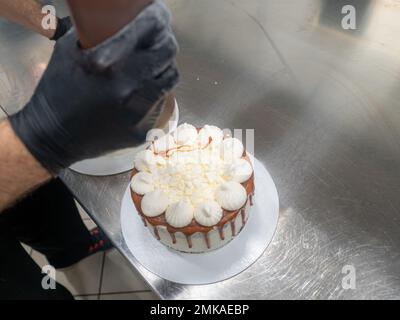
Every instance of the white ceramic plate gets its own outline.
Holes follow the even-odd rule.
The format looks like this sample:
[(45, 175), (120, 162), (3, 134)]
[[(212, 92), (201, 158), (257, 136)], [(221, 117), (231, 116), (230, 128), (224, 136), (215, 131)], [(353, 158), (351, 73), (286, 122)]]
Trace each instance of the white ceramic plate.
[(244, 228), (230, 243), (219, 249), (207, 253), (197, 254), (182, 253), (168, 248), (155, 239), (144, 225), (136, 210), (130, 195), (129, 186), (124, 196), (121, 209), (121, 223), (123, 235), (128, 247), (136, 258), (146, 269), (164, 279), (178, 283), (191, 285), (210, 284), (228, 279), (240, 273), (249, 267), (263, 254), (273, 237), (277, 225), (279, 212), (279, 203), (278, 194), (274, 183), (270, 175), (263, 165), (256, 159), (254, 159), (255, 189), (254, 205), (251, 209), (248, 221)]
[[(119, 151), (100, 157), (86, 160), (76, 163), (69, 168), (79, 173), (96, 176), (104, 176), (117, 174), (129, 171), (133, 169), (133, 164), (135, 156), (138, 152), (143, 150), (148, 147), (149, 143), (144, 144), (134, 148), (131, 148)], [(175, 130), (177, 126), (179, 119), (179, 110), (177, 102), (175, 100), (175, 109), (172, 118), (171, 123), (163, 130), (166, 132)]]

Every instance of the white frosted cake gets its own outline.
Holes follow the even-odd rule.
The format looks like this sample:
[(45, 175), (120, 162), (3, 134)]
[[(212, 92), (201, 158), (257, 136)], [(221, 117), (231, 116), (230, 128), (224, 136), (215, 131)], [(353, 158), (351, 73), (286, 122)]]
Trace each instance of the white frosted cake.
[(229, 136), (224, 136), (223, 131), (217, 127), (207, 125), (200, 129), (188, 124), (182, 124), (172, 133), (155, 140), (148, 149), (137, 154), (131, 182), (131, 196), (137, 210), (145, 225), (157, 240), (169, 247), (179, 251), (194, 253), (205, 252), (219, 248), (231, 241), (244, 227), (249, 215), (249, 211), (254, 193), (254, 180), (253, 167), (241, 141)]

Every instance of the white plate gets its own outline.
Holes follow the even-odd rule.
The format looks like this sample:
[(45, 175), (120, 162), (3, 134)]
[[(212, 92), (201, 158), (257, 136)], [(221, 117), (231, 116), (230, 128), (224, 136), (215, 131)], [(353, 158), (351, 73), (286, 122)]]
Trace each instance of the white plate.
[[(149, 143), (144, 144), (137, 147), (130, 148), (112, 153), (101, 157), (86, 160), (76, 163), (69, 168), (79, 173), (96, 176), (104, 176), (117, 174), (129, 171), (133, 169), (133, 164), (135, 156), (138, 152), (143, 150), (148, 147)], [(170, 127), (170, 132), (176, 129), (179, 119), (179, 110), (177, 102), (175, 100), (175, 109), (172, 118), (170, 122), (164, 130), (167, 134), (168, 130), (169, 125)]]
[(232, 277), (240, 273), (249, 267), (263, 254), (273, 237), (277, 225), (279, 213), (279, 203), (278, 194), (274, 183), (270, 175), (263, 165), (254, 158), (255, 188), (254, 206), (250, 210), (249, 218), (244, 228), (230, 243), (219, 249), (207, 253), (197, 254), (182, 253), (168, 248), (155, 239), (144, 225), (136, 210), (131, 197), (129, 187), (127, 189), (122, 202), (121, 213), (121, 220), (122, 232), (128, 247), (134, 256), (146, 269), (164, 279), (181, 284), (196, 285), (215, 283)]

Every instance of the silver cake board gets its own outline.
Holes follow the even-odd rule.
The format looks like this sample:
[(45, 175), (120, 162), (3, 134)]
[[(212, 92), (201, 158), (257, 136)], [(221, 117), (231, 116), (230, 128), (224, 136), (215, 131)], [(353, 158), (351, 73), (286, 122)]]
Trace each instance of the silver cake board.
[(144, 225), (132, 201), (129, 186), (126, 190), (121, 207), (121, 223), (123, 236), (129, 249), (142, 266), (161, 278), (177, 283), (191, 285), (210, 284), (225, 280), (239, 274), (252, 265), (265, 251), (272, 239), (277, 226), (279, 213), (279, 202), (277, 190), (273, 181), (267, 170), (258, 160), (254, 158), (255, 189), (254, 204), (250, 209), (249, 218), (244, 228), (233, 240), (223, 247), (211, 252), (196, 254), (184, 253), (176, 251), (167, 247), (154, 238), (148, 229)]

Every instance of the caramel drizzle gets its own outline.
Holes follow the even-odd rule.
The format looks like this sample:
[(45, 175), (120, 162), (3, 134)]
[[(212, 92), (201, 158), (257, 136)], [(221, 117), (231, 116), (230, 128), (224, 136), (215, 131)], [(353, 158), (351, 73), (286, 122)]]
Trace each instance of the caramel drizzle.
[(158, 241), (159, 239), (160, 241), (160, 237), (157, 226), (154, 226), (154, 233)]
[(220, 238), (221, 240), (225, 240), (224, 232), (223, 228), (225, 227), (219, 227), (218, 229)]
[(209, 238), (208, 233), (204, 233), (204, 237), (206, 244), (206, 245), (209, 250), (211, 247)]
[(246, 224), (245, 223), (245, 211), (243, 208), (241, 211), (242, 225)]
[(193, 244), (192, 246), (192, 242), (191, 235), (186, 235), (186, 238), (188, 245), (189, 248), (192, 248)]
[(170, 232), (169, 234), (170, 234), (172, 241), (173, 244), (176, 244), (177, 241), (176, 240), (175, 233)]
[(249, 195), (250, 205), (251, 206), (253, 206), (254, 202), (253, 204), (253, 199), (254, 193), (253, 193)]
[(235, 224), (235, 220), (234, 220), (230, 222), (231, 227), (232, 237), (236, 236), (236, 230), (235, 232), (236, 227)]
[(145, 227), (147, 227), (147, 222), (145, 218), (143, 217), (142, 216), (142, 220), (143, 222)]
[[(207, 148), (211, 145), (212, 141), (212, 137), (209, 137), (209, 141), (208, 142), (204, 147), (194, 148), (188, 145), (183, 145), (168, 149), (166, 151), (160, 152), (154, 152), (155, 155), (158, 155), (163, 156), (168, 158), (171, 156), (170, 153), (175, 151), (178, 152), (180, 151), (185, 152), (190, 152), (196, 150), (203, 150)], [(154, 140), (152, 143), (153, 147), (153, 151), (154, 150)], [(184, 149), (185, 147), (185, 151), (180, 149)]]

